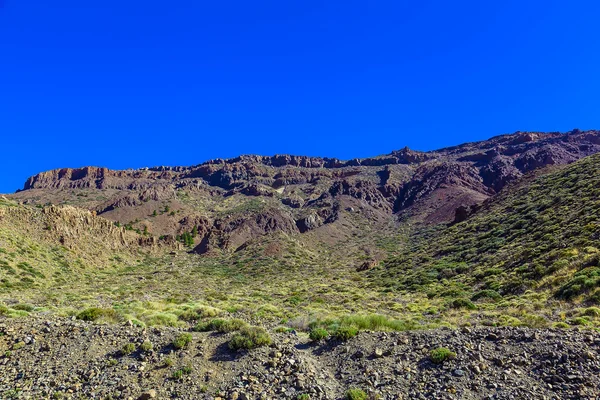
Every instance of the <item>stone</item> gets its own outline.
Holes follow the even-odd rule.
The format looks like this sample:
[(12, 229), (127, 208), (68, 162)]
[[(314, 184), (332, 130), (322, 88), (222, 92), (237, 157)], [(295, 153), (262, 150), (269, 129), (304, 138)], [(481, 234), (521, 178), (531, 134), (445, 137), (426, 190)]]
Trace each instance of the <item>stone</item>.
[(151, 389), (143, 393), (138, 398), (138, 400), (146, 400), (153, 399), (157, 397), (157, 393), (155, 389)]

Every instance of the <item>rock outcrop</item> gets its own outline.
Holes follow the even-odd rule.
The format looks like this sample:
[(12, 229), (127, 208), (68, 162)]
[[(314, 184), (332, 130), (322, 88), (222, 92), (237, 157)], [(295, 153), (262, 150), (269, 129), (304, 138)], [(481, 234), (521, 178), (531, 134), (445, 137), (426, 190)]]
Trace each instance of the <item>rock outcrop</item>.
[[(390, 222), (400, 218), (429, 223), (451, 222), (465, 218), (482, 202), (525, 174), (543, 167), (566, 164), (600, 151), (600, 131), (573, 131), (565, 133), (522, 132), (428, 152), (420, 152), (405, 148), (382, 156), (344, 161), (338, 159), (287, 155), (264, 156), (246, 155), (227, 160), (219, 159), (188, 167), (158, 167), (118, 171), (94, 167), (55, 170), (41, 173), (28, 179), (23, 190), (12, 197), (33, 204), (65, 203), (87, 208), (107, 218), (161, 235), (178, 235), (192, 227), (189, 221), (200, 212), (207, 220), (198, 223), (199, 233), (195, 245), (203, 252), (214, 247), (236, 249), (247, 238), (278, 232), (293, 234), (318, 230), (321, 226), (337, 222), (343, 210), (339, 208), (339, 199), (352, 199), (366, 223), (385, 214)], [(249, 216), (243, 213), (244, 204), (253, 198), (265, 204), (259, 212)], [(455, 210), (465, 204), (471, 206), (468, 210)], [(166, 207), (172, 211), (157, 213)], [(338, 201), (338, 210), (332, 207)]]

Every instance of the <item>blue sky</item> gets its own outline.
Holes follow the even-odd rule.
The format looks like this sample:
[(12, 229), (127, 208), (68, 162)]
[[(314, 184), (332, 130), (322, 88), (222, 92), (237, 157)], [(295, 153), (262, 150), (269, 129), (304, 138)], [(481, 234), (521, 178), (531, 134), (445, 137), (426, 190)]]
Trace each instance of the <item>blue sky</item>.
[(265, 154), (286, 153), (352, 158), (386, 153), (404, 146), (426, 150), (520, 130), (560, 130), (600, 128), (600, 32), (596, 24), (600, 17), (600, 4), (596, 1), (336, 1), (159, 1), (0, 0), (0, 172), (0, 192), (11, 192), (21, 187), (27, 176), (52, 168), (94, 165), (115, 168), (196, 164), (208, 159), (251, 153)]

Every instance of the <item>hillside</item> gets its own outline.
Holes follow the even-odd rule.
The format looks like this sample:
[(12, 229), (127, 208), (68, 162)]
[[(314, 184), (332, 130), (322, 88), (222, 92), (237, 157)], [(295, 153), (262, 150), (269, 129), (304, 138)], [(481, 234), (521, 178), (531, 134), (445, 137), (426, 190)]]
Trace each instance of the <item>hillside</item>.
[[(414, 223), (420, 219), (373, 206), (372, 197), (361, 198), (356, 192), (335, 196), (330, 190), (296, 208), (285, 204), (286, 189), (274, 196), (224, 193), (216, 185), (214, 197), (196, 197), (223, 208), (199, 207), (214, 220), (205, 226), (186, 224), (185, 244), (168, 235), (159, 237), (120, 221), (112, 222), (100, 215), (68, 206), (37, 206), (59, 195), (92, 205), (84, 193), (109, 194), (125, 178), (130, 191), (151, 187), (184, 184), (173, 176), (209, 167), (220, 171), (241, 168), (238, 160), (169, 171), (108, 172), (102, 179), (88, 175), (42, 174), (29, 180), (28, 189), (11, 197), (27, 199), (23, 205), (7, 200), (0, 202), (2, 297), (9, 304), (31, 303), (70, 315), (92, 305), (116, 309), (112, 320), (134, 319), (141, 324), (183, 326), (188, 322), (190, 309), (207, 309), (267, 326), (287, 323), (305, 330), (310, 322), (327, 325), (355, 314), (384, 314), (395, 327), (414, 328), (475, 324), (547, 326), (558, 323), (596, 325), (594, 309), (577, 308), (595, 305), (597, 253), (596, 238), (597, 214), (598, 154), (571, 164), (555, 163), (508, 181), (502, 191), (481, 203), (459, 209), (452, 224)], [(441, 155), (463, 159), (466, 153), (508, 143), (530, 149), (514, 158), (515, 166), (529, 153), (575, 147), (592, 151), (595, 131), (553, 135), (510, 135), (420, 155), (424, 158)], [(301, 164), (305, 167), (272, 167), (275, 158), (262, 159), (264, 170), (281, 174), (314, 169), (314, 174), (337, 174), (347, 170), (330, 160), (318, 167), (303, 159), (285, 158), (287, 163)], [(140, 208), (164, 207), (148, 219), (198, 220), (184, 215), (189, 209), (175, 207), (172, 199), (159, 203), (149, 198)], [(294, 213), (314, 209), (316, 226), (302, 231)], [(306, 194), (321, 186), (318, 182), (299, 184), (292, 190)], [(336, 209), (331, 221), (319, 219), (319, 211)], [(146, 181), (139, 176), (166, 179), (170, 183)], [(365, 180), (371, 166), (353, 176)], [(411, 169), (411, 163), (385, 165)], [(447, 193), (447, 183), (432, 191)], [(33, 189), (42, 183), (55, 189)], [(204, 192), (211, 185), (197, 182)], [(325, 184), (344, 187), (344, 181)]]
[(528, 172), (545, 166), (566, 164), (600, 151), (600, 131), (575, 131), (564, 134), (525, 132), (499, 136), (483, 141), (427, 152), (414, 151), (407, 148), (377, 157), (344, 161), (328, 158), (280, 155), (271, 157), (261, 156), (243, 156), (227, 160), (214, 160), (192, 167), (161, 167), (119, 171), (93, 167), (48, 171), (29, 178), (20, 192), (10, 196), (17, 201), (36, 205), (65, 204), (87, 209), (129, 228), (155, 236), (176, 238), (191, 245), (197, 253), (233, 252), (245, 246), (251, 238), (275, 233), (296, 236), (311, 232), (316, 240), (343, 244), (348, 236), (367, 224), (377, 230), (397, 225), (398, 221), (433, 224), (453, 221), (457, 207), (479, 204)]
[[(463, 309), (480, 308), (489, 310), (511, 306), (521, 308), (524, 321), (520, 321), (516, 315), (505, 318), (508, 323), (515, 324), (526, 323), (532, 318), (539, 324), (547, 324), (547, 319), (564, 318), (572, 314), (557, 300), (567, 300), (571, 303), (597, 305), (600, 295), (596, 290), (600, 286), (598, 238), (600, 226), (600, 155), (594, 155), (567, 166), (554, 167), (530, 176), (514, 184), (486, 203), (465, 221), (450, 226), (414, 232), (409, 245), (402, 254), (386, 260), (380, 268), (369, 272), (376, 286), (382, 285), (401, 292), (427, 292), (431, 298), (448, 298), (448, 305)], [(597, 308), (585, 315), (565, 320), (566, 322), (584, 325), (591, 324)]]
[[(248, 157), (210, 162), (196, 167), (117, 171), (94, 168), (53, 171), (30, 178), (24, 190), (0, 199), (0, 355), (0, 398), (18, 398), (23, 395), (110, 398), (149, 398), (151, 389), (162, 398), (258, 398), (262, 392), (273, 398), (341, 398), (351, 387), (367, 391), (374, 398), (391, 398), (400, 392), (404, 397), (481, 398), (480, 394), (494, 392), (497, 398), (518, 398), (542, 393), (547, 398), (595, 398), (597, 382), (600, 317), (600, 158), (599, 131), (560, 134), (520, 133), (427, 153), (405, 150), (370, 159), (349, 161), (300, 157)], [(434, 348), (447, 347), (457, 355), (435, 364)], [(52, 382), (47, 379), (50, 369), (57, 376)]]

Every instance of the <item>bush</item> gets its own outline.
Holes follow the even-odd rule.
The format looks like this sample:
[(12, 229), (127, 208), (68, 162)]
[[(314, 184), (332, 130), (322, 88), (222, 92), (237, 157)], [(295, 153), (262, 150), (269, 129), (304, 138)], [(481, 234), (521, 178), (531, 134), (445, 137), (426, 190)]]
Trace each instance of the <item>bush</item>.
[(245, 322), (239, 319), (223, 320), (225, 319), (214, 319), (208, 322), (201, 322), (196, 325), (193, 330), (199, 332), (217, 331), (221, 333), (226, 333), (235, 331), (239, 330), (247, 325)]
[(174, 362), (173, 358), (169, 358), (171, 357), (164, 359), (164, 367), (169, 367), (173, 366), (175, 362)]
[(368, 397), (366, 393), (363, 390), (359, 389), (350, 389), (345, 393), (345, 398), (348, 400), (366, 400)]
[(488, 289), (477, 292), (473, 295), (471, 299), (472, 301), (476, 301), (480, 299), (489, 299), (495, 301), (499, 301), (502, 297), (497, 291), (489, 289)]
[(107, 309), (92, 307), (82, 311), (77, 315), (77, 319), (85, 321), (95, 321), (101, 318), (117, 319), (117, 313), (112, 309)]
[(325, 339), (329, 336), (329, 334), (327, 330), (323, 328), (315, 328), (310, 331), (309, 336), (312, 341), (319, 341)]
[(440, 364), (448, 360), (454, 359), (456, 357), (456, 353), (455, 353), (448, 349), (443, 347), (440, 347), (435, 349), (431, 350), (429, 357), (431, 361), (437, 364)]
[(346, 341), (354, 337), (358, 334), (358, 330), (356, 327), (350, 326), (342, 326), (335, 332), (335, 336), (338, 340), (345, 341)]
[(83, 320), (86, 321), (94, 321), (101, 317), (102, 316), (104, 312), (104, 310), (100, 308), (93, 307), (85, 310), (84, 310), (77, 315), (77, 319)]
[(457, 309), (465, 308), (471, 310), (473, 310), (477, 308), (473, 302), (467, 299), (462, 298), (458, 298), (451, 302), (451, 307)]
[(311, 398), (309, 394), (301, 394), (297, 396), (297, 400), (310, 400)]
[(584, 309), (581, 313), (581, 315), (585, 316), (594, 317), (600, 317), (600, 308), (596, 307), (591, 307)]
[(351, 325), (356, 327), (361, 330), (366, 330), (377, 331), (386, 330), (403, 331), (412, 329), (411, 324), (404, 321), (391, 319), (383, 315), (377, 314), (370, 314), (366, 315), (351, 315), (345, 316), (340, 320), (340, 325)]
[(188, 375), (191, 374), (192, 370), (193, 369), (189, 366), (186, 366), (174, 372), (173, 373), (172, 377), (174, 378), (172, 379), (181, 380), (184, 375)]
[(153, 345), (149, 340), (145, 340), (140, 346), (140, 349), (145, 352), (149, 352), (153, 350)]
[(15, 310), (17, 310), (29, 312), (33, 311), (34, 307), (34, 306), (25, 303), (22, 303), (14, 305), (11, 307)]
[(192, 342), (192, 335), (189, 333), (181, 333), (180, 335), (176, 337), (172, 344), (177, 349), (181, 349), (185, 347), (190, 343)]
[(128, 355), (134, 352), (136, 348), (136, 347), (134, 343), (126, 343), (121, 349), (121, 354), (124, 356)]
[(586, 317), (576, 317), (572, 319), (568, 322), (572, 325), (586, 326), (591, 324), (591, 320), (590, 322)]
[(255, 327), (245, 326), (236, 334), (232, 338), (229, 343), (229, 347), (233, 350), (246, 349), (253, 349), (258, 347), (265, 346), (271, 344), (271, 339), (267, 332), (263, 328), (259, 327)]

